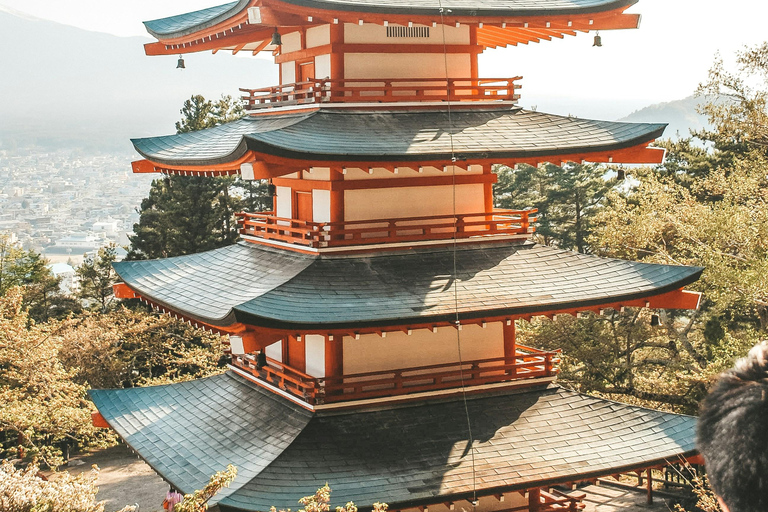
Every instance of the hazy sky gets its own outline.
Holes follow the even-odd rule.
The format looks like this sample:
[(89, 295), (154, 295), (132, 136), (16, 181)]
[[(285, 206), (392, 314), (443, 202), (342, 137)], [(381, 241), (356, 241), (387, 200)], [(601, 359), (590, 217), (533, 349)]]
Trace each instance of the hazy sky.
[[(765, 22), (768, 17), (768, 3), (763, 0), (642, 0), (628, 11), (643, 14), (640, 30), (602, 32), (603, 48), (592, 48), (592, 34), (584, 34), (559, 40), (484, 52), (480, 61), (480, 73), (487, 78), (523, 75), (523, 106), (535, 104), (542, 110), (556, 111), (564, 104), (573, 105), (576, 98), (585, 112), (568, 112), (577, 115), (611, 118), (651, 103), (679, 99), (689, 95), (705, 77), (717, 50), (727, 57), (746, 44), (754, 44), (768, 39)], [(217, 5), (227, 0), (0, 0), (0, 5), (43, 18), (88, 29), (124, 36), (146, 35), (141, 21)]]

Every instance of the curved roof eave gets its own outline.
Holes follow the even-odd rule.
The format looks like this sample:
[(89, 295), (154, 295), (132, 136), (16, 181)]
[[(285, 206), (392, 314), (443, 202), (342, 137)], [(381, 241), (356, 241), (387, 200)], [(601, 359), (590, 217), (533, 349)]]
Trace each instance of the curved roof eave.
[(274, 329), (324, 329), (373, 328), (454, 321), (456, 313), (451, 299), (455, 285), (462, 300), (459, 317), (466, 320), (530, 314), (591, 307), (658, 296), (696, 282), (703, 268), (638, 263), (583, 255), (540, 246), (511, 244), (488, 245), (459, 249), (458, 254), (458, 279), (445, 281), (451, 274), (451, 248), (423, 249), (391, 254), (371, 253), (350, 257), (319, 257), (244, 242), (209, 252), (160, 260), (114, 263), (115, 270), (127, 285), (143, 297), (191, 319), (225, 327), (236, 322)]
[[(348, 11), (348, 12), (434, 16), (442, 8), (446, 17), (472, 17), (489, 16), (493, 17), (516, 16), (547, 16), (590, 14), (627, 8), (635, 4), (640, 0), (540, 0), (536, 2), (513, 0), (476, 0), (469, 8), (466, 2), (459, 0), (423, 0), (417, 2), (398, 0), (381, 1), (363, 0), (279, 0), (280, 2), (314, 10)], [(550, 7), (542, 7), (549, 3)]]
[(661, 136), (667, 125), (658, 123), (625, 123), (573, 118), (517, 109), (479, 109), (471, 111), (454, 113), (450, 119), (443, 110), (407, 112), (337, 112), (330, 110), (320, 110), (309, 113), (251, 117), (197, 132), (132, 140), (134, 146), (141, 155), (153, 162), (169, 165), (214, 165), (230, 163), (249, 151), (301, 161), (423, 161), (451, 159), (455, 155), (460, 158), (499, 159), (533, 158), (573, 154), (599, 153), (630, 148), (646, 143)]
[(226, 4), (164, 18), (143, 22), (148, 33), (160, 40), (187, 36), (214, 26), (235, 16), (247, 8), (252, 0), (236, 0)]
[[(361, 0), (280, 0), (275, 7), (279, 8), (280, 2), (302, 9), (306, 9), (308, 13), (319, 11), (330, 11), (390, 15), (434, 16), (440, 13), (441, 8), (445, 9), (441, 15), (448, 17), (521, 17), (585, 15), (626, 9), (640, 0), (541, 0), (536, 3), (518, 0), (479, 0), (468, 8), (465, 2), (446, 0), (438, 1), (432, 0), (433, 5), (425, 6), (429, 4), (429, 0), (422, 0), (416, 6), (414, 2), (398, 0), (379, 1)], [(189, 36), (206, 30), (243, 13), (250, 5), (253, 0), (236, 0), (229, 3), (205, 9), (144, 22), (145, 27), (150, 34), (161, 41)]]
[[(311, 494), (324, 482), (331, 482), (336, 501), (355, 501), (366, 511), (374, 501), (385, 500), (399, 509), (465, 497), (473, 490), (466, 482), (473, 463), (459, 447), (467, 445), (466, 426), (453, 420), (468, 413), (473, 419), (473, 437), (480, 463), (495, 470), (477, 482), (483, 496), (615, 473), (632, 468), (645, 468), (695, 452), (696, 418), (596, 398), (553, 386), (471, 396), (466, 402), (456, 397), (405, 406), (386, 406), (329, 413), (313, 413), (230, 372), (218, 376), (164, 386), (111, 390), (88, 391), (106, 422), (162, 476), (186, 493), (203, 486), (212, 473), (231, 463), (238, 466), (238, 479), (216, 499), (229, 510), (265, 510), (274, 505), (281, 509), (291, 506), (299, 496)], [(540, 428), (555, 423), (557, 428)]]

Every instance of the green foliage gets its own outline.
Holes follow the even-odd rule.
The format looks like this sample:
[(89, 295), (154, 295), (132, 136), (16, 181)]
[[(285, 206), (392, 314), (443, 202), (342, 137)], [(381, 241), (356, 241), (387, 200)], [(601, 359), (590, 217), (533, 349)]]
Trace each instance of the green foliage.
[(106, 314), (90, 313), (69, 319), (61, 324), (61, 334), (64, 340), (60, 356), (63, 365), (74, 372), (72, 377), (75, 382), (95, 388), (115, 388), (154, 385), (206, 377), (223, 371), (226, 362), (219, 337), (189, 326), (183, 322), (166, 316), (149, 313), (143, 310), (120, 307)]
[[(24, 469), (16, 469), (11, 462), (6, 460), (0, 466), (0, 510), (7, 512), (104, 512), (104, 502), (96, 502), (98, 470), (95, 466), (90, 472), (72, 476), (66, 472), (54, 474), (48, 481), (39, 476), (39, 465), (31, 464)], [(133, 512), (136, 507), (125, 507), (119, 512)]]
[(59, 292), (59, 280), (55, 277), (47, 266), (48, 262), (40, 254), (33, 251), (26, 251), (12, 244), (8, 236), (0, 233), (0, 295), (4, 294), (13, 287), (21, 287), (23, 295), (23, 306), (28, 309), (29, 317), (35, 321), (45, 321), (50, 318), (59, 318), (73, 311), (79, 311), (79, 305), (71, 299), (62, 296)]
[(590, 251), (587, 239), (593, 228), (593, 218), (601, 205), (606, 195), (616, 184), (616, 180), (606, 178), (608, 169), (600, 165), (567, 163), (560, 167), (550, 164), (546, 164), (536, 167), (521, 165), (516, 169), (502, 166), (496, 170), (499, 180), (494, 187), (496, 207), (516, 209), (538, 208), (537, 230), (535, 238), (541, 243), (585, 253)]
[(192, 95), (190, 99), (186, 100), (180, 112), (183, 115), (182, 120), (176, 123), (176, 127), (177, 133), (185, 133), (213, 127), (242, 118), (245, 112), (242, 102), (235, 100), (230, 95), (223, 95), (220, 99), (215, 102), (205, 99), (202, 95)]
[(230, 464), (226, 469), (211, 476), (209, 483), (203, 489), (194, 491), (194, 493), (185, 495), (183, 500), (175, 505), (174, 512), (205, 512), (208, 508), (208, 502), (222, 489), (228, 487), (237, 475), (237, 468)]
[(80, 290), (77, 296), (85, 302), (97, 305), (101, 312), (106, 312), (114, 299), (112, 286), (118, 279), (112, 265), (116, 259), (116, 246), (113, 244), (100, 248), (95, 256), (87, 255), (83, 262), (75, 271), (80, 280)]
[[(317, 490), (314, 495), (306, 496), (298, 500), (302, 507), (298, 512), (329, 512), (331, 508), (330, 504), (331, 496), (331, 490), (327, 482), (325, 485)], [(349, 502), (342, 506), (337, 506), (334, 512), (357, 512), (358, 509), (353, 502)], [(377, 502), (372, 505), (372, 512), (387, 512), (389, 506), (385, 503)], [(278, 512), (276, 507), (272, 506), (269, 512)], [(290, 509), (286, 510), (280, 510), (279, 512), (290, 512)]]
[[(20, 288), (13, 288), (0, 298), (0, 406), (0, 433), (5, 440), (5, 448), (19, 456), (24, 455), (38, 457), (53, 468), (62, 462), (59, 444), (64, 443), (78, 443), (82, 445), (92, 445), (101, 443), (109, 433), (96, 431), (90, 422), (91, 405), (86, 396), (86, 387), (73, 381), (74, 371), (65, 367), (59, 357), (64, 342), (58, 321), (38, 325), (30, 322), (22, 302), (22, 292)], [(17, 446), (23, 446), (23, 453), (17, 450)]]
[[(142, 201), (140, 209), (140, 220), (134, 227), (128, 259), (146, 259), (163, 258), (200, 252), (232, 244), (238, 236), (235, 214), (241, 210), (262, 211), (271, 206), (271, 198), (267, 197), (266, 183), (260, 181), (252, 183), (242, 180), (238, 177), (204, 177), (175, 175), (153, 181), (148, 197)], [(181, 111), (183, 118), (176, 126), (178, 133), (184, 133), (214, 127), (241, 118), (244, 114), (242, 104), (225, 95), (217, 103), (206, 100), (199, 94), (186, 101)]]

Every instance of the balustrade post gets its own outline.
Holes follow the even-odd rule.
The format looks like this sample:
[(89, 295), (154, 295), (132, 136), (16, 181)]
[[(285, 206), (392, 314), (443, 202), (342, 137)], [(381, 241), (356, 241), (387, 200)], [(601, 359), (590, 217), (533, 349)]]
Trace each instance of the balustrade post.
[(529, 213), (528, 211), (525, 211), (521, 212), (521, 233), (528, 233), (530, 224), (529, 223)]
[(552, 372), (552, 358), (553, 356), (551, 352), (545, 355), (545, 372), (546, 376), (551, 376)]
[(388, 236), (390, 239), (394, 239), (397, 235), (397, 229), (396, 222), (394, 221), (389, 221), (388, 226)]

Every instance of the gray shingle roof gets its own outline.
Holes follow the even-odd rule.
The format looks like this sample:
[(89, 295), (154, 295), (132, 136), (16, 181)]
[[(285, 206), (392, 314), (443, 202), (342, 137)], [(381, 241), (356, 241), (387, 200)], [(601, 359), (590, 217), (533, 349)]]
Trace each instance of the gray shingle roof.
[(548, 156), (616, 150), (647, 142), (661, 135), (666, 125), (647, 123), (628, 123), (590, 120), (515, 109), (476, 109), (470, 111), (458, 110), (451, 112), (432, 110), (401, 112), (384, 111), (376, 112), (327, 109), (305, 114), (253, 116), (218, 127), (191, 133), (132, 140), (137, 151), (149, 160), (170, 165), (212, 165), (231, 161), (243, 155), (247, 149), (266, 154), (304, 160), (365, 161), (410, 161), (451, 159), (453, 147), (459, 158), (503, 158)]
[(243, 242), (239, 244), (208, 252), (160, 260), (120, 262), (114, 264), (116, 271), (127, 284), (143, 296), (189, 317), (217, 325), (227, 325), (236, 321), (277, 328), (379, 326), (452, 320), (454, 313), (454, 286), (459, 296), (459, 313), (462, 318), (531, 313), (556, 308), (582, 307), (651, 296), (682, 287), (698, 279), (702, 268), (641, 263), (603, 258), (529, 244), (476, 245), (457, 249), (457, 279), (453, 280), (453, 253), (451, 247), (346, 256), (314, 256)]
[[(639, 0), (440, 0), (422, 0), (415, 2), (407, 0), (282, 0), (287, 3), (305, 7), (309, 10), (316, 10), (320, 9), (359, 12), (424, 15), (439, 16), (440, 7), (451, 10), (444, 16), (527, 16), (581, 14), (609, 11), (632, 5)], [(210, 27), (242, 12), (249, 4), (249, 0), (240, 0), (202, 10), (151, 21), (144, 22), (149, 33), (159, 39), (182, 37)]]
[(207, 483), (211, 475), (232, 463), (238, 467), (238, 480), (222, 496), (237, 489), (238, 485), (255, 477), (286, 449), (311, 420), (311, 414), (304, 409), (229, 373), (203, 379), (170, 385), (119, 390), (90, 390), (90, 395), (107, 421), (133, 449), (137, 451), (163, 477), (185, 493), (200, 489)]
[(247, 7), (249, 0), (236, 0), (225, 4), (161, 19), (144, 22), (145, 27), (150, 34), (159, 39), (166, 38), (181, 37), (209, 27), (219, 23), (237, 14)]
[[(471, 457), (466, 448), (468, 439), (464, 408), (461, 398), (338, 413), (308, 413), (230, 373), (221, 376), (175, 385), (140, 389), (91, 391), (95, 403), (110, 425), (163, 476), (186, 492), (200, 487), (207, 475), (233, 462), (240, 470), (232, 488), (218, 498), (222, 507), (266, 511), (271, 506), (296, 508), (296, 501), (328, 482), (333, 490), (334, 504), (352, 501), (364, 508), (381, 499), (398, 509), (407, 504), (434, 503), (449, 497), (460, 498), (471, 492)], [(607, 474), (670, 460), (694, 451), (695, 418), (656, 411), (600, 399), (556, 387), (469, 398), (467, 405), (473, 431), (478, 490), (481, 494), (504, 489), (513, 490)]]

